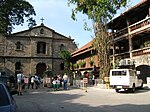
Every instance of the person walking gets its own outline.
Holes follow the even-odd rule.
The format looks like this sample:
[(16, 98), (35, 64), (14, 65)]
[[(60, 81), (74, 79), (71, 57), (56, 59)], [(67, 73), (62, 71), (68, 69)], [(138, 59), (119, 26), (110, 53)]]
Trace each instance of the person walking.
[(29, 73), (30, 78), (29, 76), (28, 81), (28, 89), (30, 89), (31, 81), (32, 75), (31, 77)]
[(31, 87), (33, 90), (34, 86), (34, 76), (31, 76)]
[(95, 75), (93, 75), (92, 78), (92, 84), (95, 85)]
[(68, 76), (67, 77), (66, 72), (63, 77), (64, 86), (64, 90), (67, 90), (67, 86)]
[(24, 80), (24, 74), (23, 76), (22, 72), (19, 72), (17, 75), (17, 82), (18, 90), (17, 88), (18, 95), (23, 95), (22, 92), (22, 85), (24, 84), (23, 80), (24, 82), (23, 78)]
[(37, 75), (35, 73), (34, 80), (36, 89), (38, 89), (39, 85), (39, 79)]

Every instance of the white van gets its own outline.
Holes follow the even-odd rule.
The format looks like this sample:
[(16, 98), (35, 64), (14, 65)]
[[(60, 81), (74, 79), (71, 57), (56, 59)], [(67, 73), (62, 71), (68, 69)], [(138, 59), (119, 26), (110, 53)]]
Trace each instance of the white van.
[(138, 87), (142, 88), (143, 84), (143, 81), (142, 80), (138, 78), (140, 72), (139, 71), (137, 72), (136, 70), (128, 69), (114, 69), (110, 70), (110, 86), (113, 86), (115, 88), (116, 92), (118, 92), (122, 89), (126, 90), (130, 90), (131, 92), (135, 92), (135, 89)]

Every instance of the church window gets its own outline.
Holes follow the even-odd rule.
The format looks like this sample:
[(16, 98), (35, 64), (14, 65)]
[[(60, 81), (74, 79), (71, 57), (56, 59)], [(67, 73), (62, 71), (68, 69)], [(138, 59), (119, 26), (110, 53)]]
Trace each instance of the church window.
[(63, 70), (64, 70), (64, 65), (63, 61), (60, 65), (60, 69)]
[(22, 46), (21, 42), (17, 42), (16, 45), (16, 50), (23, 50), (23, 44)]
[(60, 51), (66, 50), (65, 49), (65, 48), (64, 44), (61, 44), (60, 47)]
[(37, 45), (37, 53), (40, 54), (46, 54), (46, 43), (44, 42), (38, 42)]
[(44, 29), (43, 28), (40, 30), (40, 34), (44, 34)]
[(16, 62), (15, 67), (16, 70), (21, 70), (21, 63), (20, 62)]

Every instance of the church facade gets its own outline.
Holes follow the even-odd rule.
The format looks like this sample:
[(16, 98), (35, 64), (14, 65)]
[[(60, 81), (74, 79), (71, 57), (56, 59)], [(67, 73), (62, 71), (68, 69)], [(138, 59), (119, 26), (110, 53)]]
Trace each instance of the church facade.
[(60, 56), (60, 52), (63, 50), (67, 50), (71, 52), (73, 52), (77, 47), (73, 39), (70, 38), (56, 32), (54, 30), (47, 27), (42, 23), (41, 25), (19, 32), (8, 35), (0, 35), (0, 69), (4, 70), (7, 72), (6, 73), (15, 75), (17, 72), (21, 71), (26, 75), (32, 74), (32, 75), (36, 73), (37, 74), (41, 76), (46, 72), (44, 71), (49, 71), (53, 74), (63, 74), (64, 72), (64, 63)]

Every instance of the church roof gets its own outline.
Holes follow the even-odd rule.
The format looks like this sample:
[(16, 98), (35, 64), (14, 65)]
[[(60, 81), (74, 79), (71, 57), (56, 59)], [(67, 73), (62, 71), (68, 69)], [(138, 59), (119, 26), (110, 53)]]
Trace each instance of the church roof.
[[(69, 35), (69, 37), (65, 36), (64, 35), (59, 33), (52, 29), (46, 26), (42, 23), (41, 24), (41, 25), (30, 28), (29, 29), (14, 33), (13, 33), (9, 36), (19, 36), (19, 37), (23, 36), (24, 38), (24, 36), (29, 37), (53, 37), (54, 34), (61, 36), (61, 40), (63, 36), (63, 39), (73, 40), (72, 41), (75, 39), (71, 39)], [(48, 32), (50, 33), (45, 35), (43, 35), (45, 34), (41, 35), (39, 30), (38, 34), (36, 31), (33, 31), (37, 29), (40, 29), (38, 30), (43, 29), (44, 29)]]

